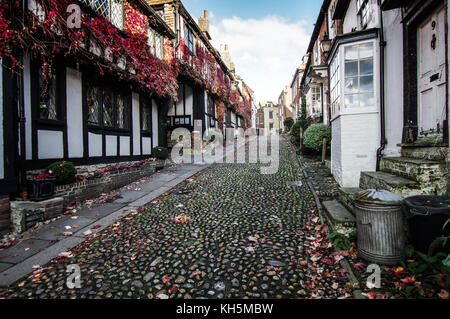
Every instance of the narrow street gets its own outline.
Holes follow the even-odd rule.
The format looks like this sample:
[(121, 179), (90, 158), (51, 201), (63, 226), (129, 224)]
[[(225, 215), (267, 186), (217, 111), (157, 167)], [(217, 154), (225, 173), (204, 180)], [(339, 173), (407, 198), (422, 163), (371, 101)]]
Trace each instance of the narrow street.
[[(1, 293), (2, 297), (11, 298), (151, 298), (163, 299), (172, 298), (328, 298), (350, 297), (347, 280), (338, 280), (339, 264), (326, 258), (334, 249), (326, 240), (327, 228), (321, 224), (312, 194), (305, 182), (294, 151), (285, 140), (281, 138), (280, 153), (280, 168), (276, 175), (260, 175), (260, 164), (216, 164), (187, 180), (167, 197), (161, 197), (144, 208), (130, 214), (104, 230), (97, 236), (70, 250), (72, 257), (59, 257)], [(81, 271), (81, 289), (67, 289), (67, 265), (79, 264)], [(310, 258), (315, 252), (320, 252), (321, 260)], [(292, 186), (287, 182), (302, 181)]]

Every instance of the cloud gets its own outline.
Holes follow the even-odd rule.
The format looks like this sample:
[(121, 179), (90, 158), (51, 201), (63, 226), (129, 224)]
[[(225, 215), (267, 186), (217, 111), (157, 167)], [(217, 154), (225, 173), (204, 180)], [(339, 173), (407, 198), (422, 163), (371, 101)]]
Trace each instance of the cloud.
[(217, 49), (223, 44), (228, 44), (231, 57), (235, 64), (237, 74), (241, 75), (244, 79), (255, 92), (256, 101), (269, 100), (277, 101), (280, 94), (285, 85), (290, 85), (295, 69), (300, 65), (301, 58), (306, 52), (310, 38), (310, 34), (307, 30), (306, 23), (302, 21), (291, 23), (278, 16), (268, 16), (261, 19), (250, 19), (246, 20), (236, 17), (224, 19), (217, 23), (212, 23), (210, 29), (213, 44)]

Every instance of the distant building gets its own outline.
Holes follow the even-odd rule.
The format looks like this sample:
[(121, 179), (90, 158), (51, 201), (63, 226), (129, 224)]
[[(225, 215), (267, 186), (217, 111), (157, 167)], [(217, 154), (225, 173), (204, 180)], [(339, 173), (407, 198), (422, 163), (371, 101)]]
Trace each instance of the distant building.
[(293, 118), (293, 112), (294, 110), (292, 106), (292, 91), (291, 87), (286, 86), (284, 90), (281, 93), (278, 100), (279, 107), (280, 113), (279, 123), (280, 131), (282, 132), (286, 132), (287, 128), (285, 128), (284, 122), (288, 117)]
[(262, 101), (264, 102), (260, 102), (260, 109), (262, 109), (264, 114), (264, 135), (267, 136), (272, 135), (278, 132), (280, 128), (279, 123), (279, 106), (274, 103), (271, 101)]

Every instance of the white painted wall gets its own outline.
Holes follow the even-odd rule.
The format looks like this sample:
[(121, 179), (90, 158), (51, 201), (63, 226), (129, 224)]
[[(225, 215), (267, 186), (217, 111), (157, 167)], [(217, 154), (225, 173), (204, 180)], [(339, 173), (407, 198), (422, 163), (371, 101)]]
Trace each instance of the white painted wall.
[[(158, 116), (158, 108), (157, 104), (155, 100), (152, 100), (152, 131), (153, 145), (154, 147), (159, 146), (159, 134), (158, 129), (159, 125)], [(143, 154), (147, 155), (151, 153), (152, 152), (145, 152), (145, 149), (143, 149)], [(143, 146), (144, 144), (144, 139), (143, 141)]]
[(332, 141), (332, 159), (333, 175), (342, 187), (359, 187), (360, 172), (364, 171), (376, 171), (376, 152), (379, 146), (380, 135), (379, 126), (379, 115), (377, 111), (372, 113), (350, 114), (343, 114), (332, 123), (333, 140)]
[(31, 123), (32, 125), (31, 102), (31, 87), (30, 64), (30, 59), (28, 54), (24, 58), (24, 70), (23, 74), (24, 78), (24, 95), (25, 117), (26, 118), (25, 127), (26, 157), (27, 161), (32, 159), (32, 128)]
[(133, 155), (141, 155), (141, 151), (140, 140), (141, 136), (140, 119), (140, 113), (139, 94), (132, 92), (132, 121), (133, 143)]
[(130, 156), (130, 137), (128, 136), (122, 136), (119, 138), (120, 142), (120, 156)]
[(4, 140), (3, 119), (3, 71), (1, 61), (2, 63), (1, 57), (0, 60), (0, 179), (4, 179), (5, 175), (4, 174), (5, 170), (4, 163)]
[(38, 130), (37, 135), (38, 143), (38, 159), (61, 159), (64, 157), (63, 150), (64, 150), (63, 143), (63, 132), (59, 131)]
[[(176, 104), (176, 112), (177, 116), (182, 115), (184, 111), (183, 90), (183, 84), (180, 84), (179, 88), (178, 89), (178, 100)], [(173, 115), (175, 115), (174, 113)]]
[(88, 133), (89, 153), (89, 157), (101, 157), (102, 155), (102, 150), (103, 142), (102, 135), (100, 134)]
[(82, 158), (84, 149), (83, 144), (83, 131), (82, 92), (82, 73), (71, 68), (67, 68), (66, 84), (67, 90), (67, 127), (68, 149), (68, 154), (69, 158)]
[(111, 136), (107, 135), (105, 138), (106, 148), (106, 156), (117, 156), (117, 146), (118, 140), (117, 136)]
[(384, 156), (400, 156), (400, 148), (396, 145), (402, 142), (403, 116), (403, 26), (401, 22), (402, 17), (400, 8), (383, 12), (384, 35), (386, 43), (385, 52), (385, 113), (385, 127), (387, 144), (383, 153)]
[(151, 153), (151, 142), (152, 144), (151, 138), (147, 137), (143, 137), (142, 139), (143, 155), (150, 155)]
[(186, 105), (186, 114), (184, 115), (191, 115), (191, 121), (192, 123), (193, 107), (194, 100), (193, 95), (193, 90), (189, 85), (185, 85), (185, 89)]
[(357, 27), (358, 25), (357, 15), (356, 6), (356, 0), (352, 0), (350, 3), (343, 21), (343, 34), (350, 33), (352, 29)]

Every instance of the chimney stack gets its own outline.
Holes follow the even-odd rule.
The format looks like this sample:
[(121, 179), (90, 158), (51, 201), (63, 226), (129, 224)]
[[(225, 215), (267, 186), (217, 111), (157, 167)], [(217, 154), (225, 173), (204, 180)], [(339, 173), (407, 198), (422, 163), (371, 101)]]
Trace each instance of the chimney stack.
[(209, 28), (208, 11), (206, 10), (204, 10), (204, 17), (200, 17), (198, 20), (198, 24), (202, 32), (204, 32), (208, 39), (211, 40), (211, 37), (209, 33)]

